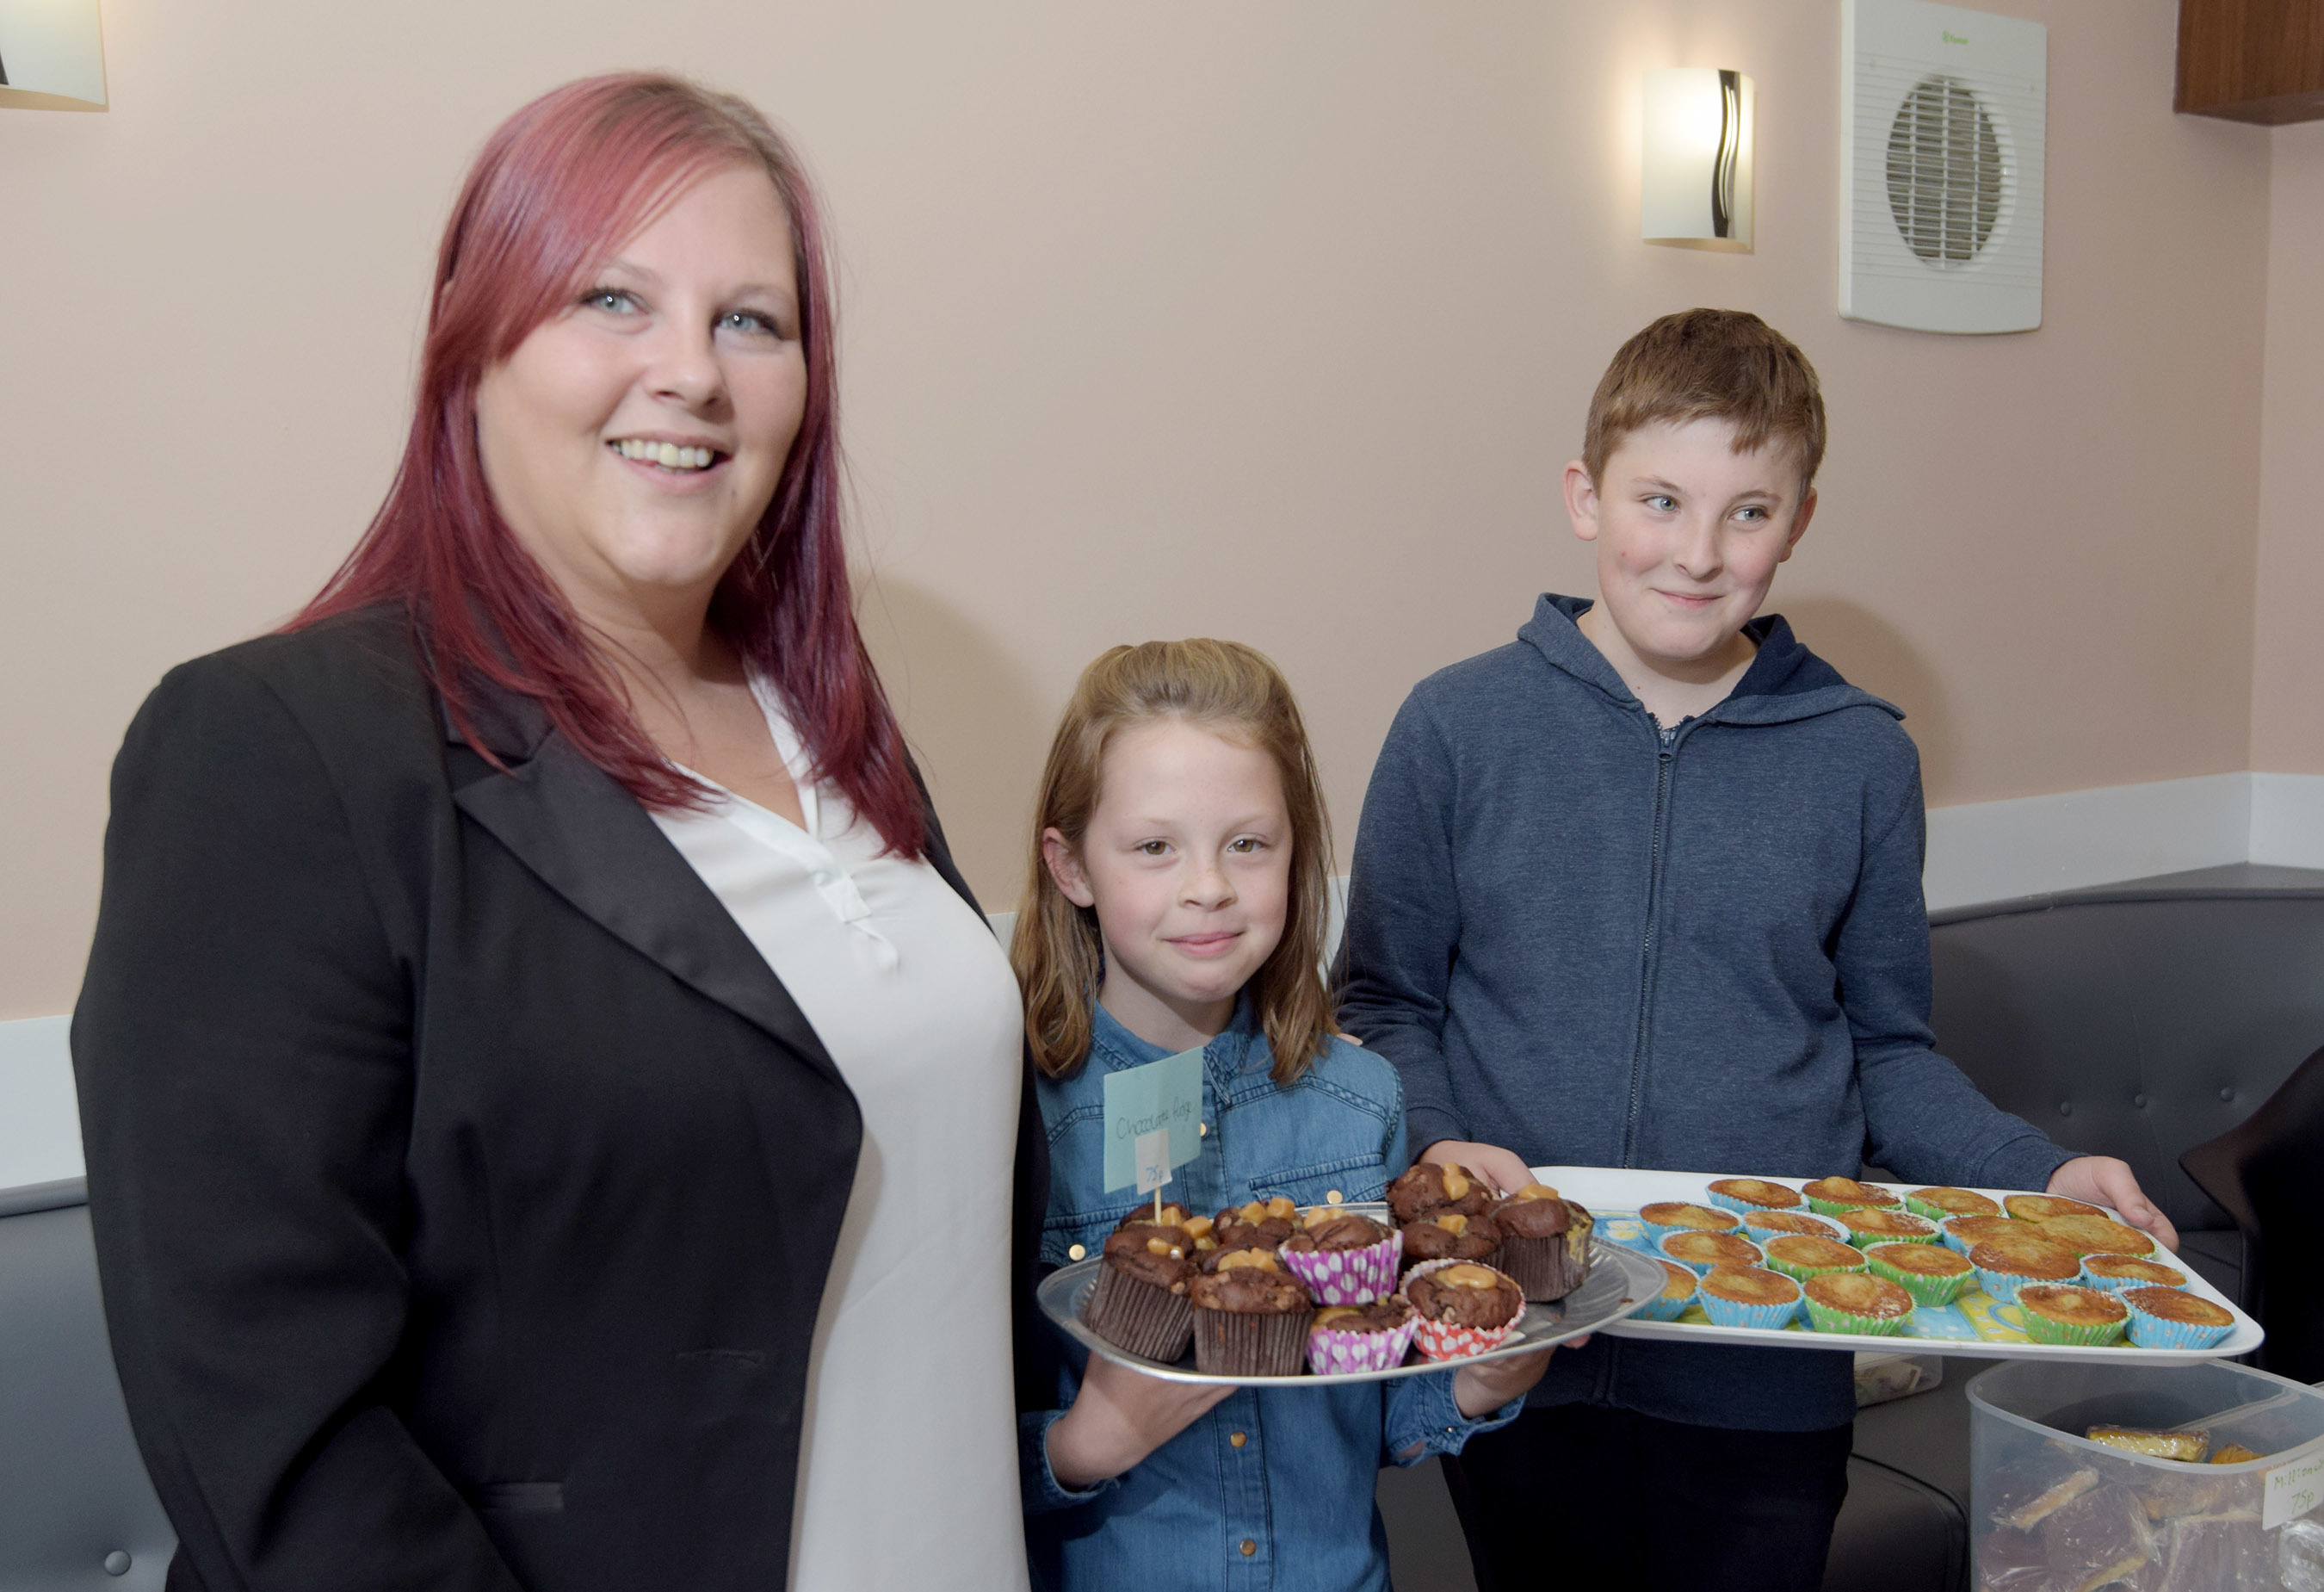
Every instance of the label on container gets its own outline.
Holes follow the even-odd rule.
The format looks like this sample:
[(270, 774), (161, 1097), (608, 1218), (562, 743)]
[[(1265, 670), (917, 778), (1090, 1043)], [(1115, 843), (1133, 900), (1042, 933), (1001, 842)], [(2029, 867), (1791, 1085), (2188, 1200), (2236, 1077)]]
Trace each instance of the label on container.
[(2264, 1473), (2263, 1529), (2273, 1530), (2315, 1509), (2324, 1499), (2324, 1450), (2316, 1450)]

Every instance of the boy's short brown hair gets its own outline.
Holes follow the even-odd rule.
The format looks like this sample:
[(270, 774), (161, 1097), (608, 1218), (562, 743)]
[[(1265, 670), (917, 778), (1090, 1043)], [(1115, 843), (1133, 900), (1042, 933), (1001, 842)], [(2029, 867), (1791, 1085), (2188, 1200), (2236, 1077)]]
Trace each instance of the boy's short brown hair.
[(1827, 440), (1825, 413), (1815, 371), (1797, 347), (1756, 315), (1747, 311), (1695, 309), (1662, 317), (1634, 336), (1617, 352), (1593, 395), (1587, 416), (1582, 462), (1593, 483), (1601, 481), (1608, 458), (1627, 434), (1648, 423), (1719, 418), (1734, 423), (1736, 451), (1751, 452), (1775, 440), (1794, 443), (1801, 453), (1803, 489), (1812, 484)]

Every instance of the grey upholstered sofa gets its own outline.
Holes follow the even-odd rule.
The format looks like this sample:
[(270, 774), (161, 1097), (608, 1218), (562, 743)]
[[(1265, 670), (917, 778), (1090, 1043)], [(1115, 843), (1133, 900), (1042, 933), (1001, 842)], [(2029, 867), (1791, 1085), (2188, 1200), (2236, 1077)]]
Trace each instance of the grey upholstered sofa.
[[(2126, 1159), (2184, 1236), (2183, 1258), (2234, 1298), (2242, 1249), (2232, 1222), (2180, 1170), (2179, 1154), (2239, 1123), (2324, 1041), (2324, 872), (2243, 865), (1938, 913), (1932, 921), (1938, 1041), (1990, 1097), (2070, 1148)], [(1991, 1361), (1950, 1359), (1941, 1387), (1864, 1411), (1858, 1417), (1849, 1496), (1835, 1538), (1825, 1592), (1964, 1592), (1968, 1586), (1969, 1416), (1962, 1387)], [(1381, 1495), (1400, 1592), (1471, 1592), (1466, 1554), (1434, 1466), (1383, 1476)]]

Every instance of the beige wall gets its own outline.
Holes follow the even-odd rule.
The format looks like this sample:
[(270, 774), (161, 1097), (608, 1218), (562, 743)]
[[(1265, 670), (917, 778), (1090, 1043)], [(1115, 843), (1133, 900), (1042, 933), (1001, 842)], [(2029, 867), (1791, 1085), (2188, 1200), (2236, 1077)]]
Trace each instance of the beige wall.
[[(1757, 309), (1796, 337), (1822, 369), (1835, 420), (1821, 515), (1775, 593), (1813, 643), (1911, 711), (1939, 804), (2245, 768), (2248, 751), (2270, 146), (2264, 130), (2172, 116), (2172, 0), (1991, 0), (2051, 26), (2047, 324), (2025, 337), (1943, 339), (1840, 322), (1834, 315), (1837, 8), (1831, 0), (1470, 0), (1457, 6), (1339, 0), (1014, 4), (404, 0), (365, 6), (240, 0), (105, 0), (111, 111), (96, 116), (0, 111), (10, 315), (0, 337), (0, 1018), (65, 1008), (93, 917), (106, 765), (134, 704), (170, 662), (267, 627), (318, 584), (376, 503), (395, 453), (433, 236), (467, 154), (494, 121), (534, 92), (587, 71), (651, 63), (699, 70), (756, 98), (796, 131), (826, 185), (845, 266), (844, 409), (869, 564), (869, 625), (973, 883), (998, 906), (1014, 893), (1024, 806), (1052, 716), (1086, 657), (1118, 639), (1204, 633), (1244, 637), (1277, 655), (1305, 695), (1345, 845), (1377, 741), (1413, 680), (1509, 636), (1538, 589), (1586, 590), (1589, 569), (1554, 504), (1591, 385), (1618, 341), (1655, 314), (1701, 302)], [(1738, 66), (1759, 89), (1758, 253), (1742, 257), (1645, 247), (1635, 239), (1637, 74), (1670, 64)]]
[(2324, 499), (2318, 495), (2318, 459), (2324, 457), (2324, 122), (2273, 130), (2262, 467), (2258, 545), (2251, 767), (2275, 773), (2324, 774), (2324, 627), (2319, 624), (2319, 597), (2324, 597)]

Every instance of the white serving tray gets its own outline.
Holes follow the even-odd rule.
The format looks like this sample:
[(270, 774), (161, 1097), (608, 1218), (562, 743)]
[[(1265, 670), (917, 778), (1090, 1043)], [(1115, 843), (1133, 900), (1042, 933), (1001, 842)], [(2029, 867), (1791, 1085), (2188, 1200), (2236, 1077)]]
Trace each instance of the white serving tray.
[[(1540, 1352), (1577, 1337), (1602, 1329), (1637, 1309), (1663, 1285), (1661, 1266), (1635, 1250), (1592, 1240), (1590, 1275), (1574, 1292), (1554, 1303), (1528, 1302), (1509, 1340), (1478, 1356), (1446, 1361), (1425, 1360), (1415, 1350), (1406, 1364), (1387, 1370), (1317, 1374), (1305, 1370), (1294, 1376), (1206, 1375), (1196, 1369), (1191, 1349), (1175, 1365), (1132, 1355), (1096, 1335), (1081, 1318), (1102, 1260), (1096, 1256), (1063, 1267), (1042, 1280), (1037, 1291), (1038, 1303), (1057, 1328), (1092, 1353), (1162, 1379), (1196, 1384), (1239, 1386), (1312, 1386), (1388, 1380), (1453, 1369), (1475, 1362)], [(1352, 1203), (1342, 1208), (1388, 1220), (1384, 1203)]]
[[(1701, 1317), (1699, 1304), (1675, 1322), (1626, 1319), (1602, 1328), (1614, 1336), (1684, 1342), (1711, 1341), (1786, 1348), (1857, 1350), (2013, 1359), (2105, 1360), (2130, 1364), (2170, 1365), (2241, 1356), (2257, 1347), (2265, 1336), (2261, 1327), (2175, 1254), (2172, 1263), (2189, 1276), (2187, 1290), (2231, 1311), (2236, 1325), (2221, 1343), (2203, 1350), (2156, 1350), (2123, 1344), (2106, 1347), (2051, 1346), (2032, 1341), (2019, 1327), (2015, 1305), (1997, 1305), (1974, 1282), (1955, 1306), (1916, 1310), (1914, 1334), (1895, 1337), (1815, 1332), (1801, 1323), (1780, 1328), (1722, 1328)], [(1659, 1200), (1711, 1204), (1706, 1185), (1715, 1179), (1753, 1176), (1798, 1190), (1806, 1180), (1748, 1172), (1696, 1172), (1571, 1166), (1533, 1168), (1534, 1177), (1592, 1211), (1596, 1237), (1647, 1254), (1636, 1239), (1639, 1207)], [(1980, 1188), (1975, 1190), (1997, 1200), (2018, 1191)], [(1919, 1184), (1877, 1184), (1902, 1196)]]

